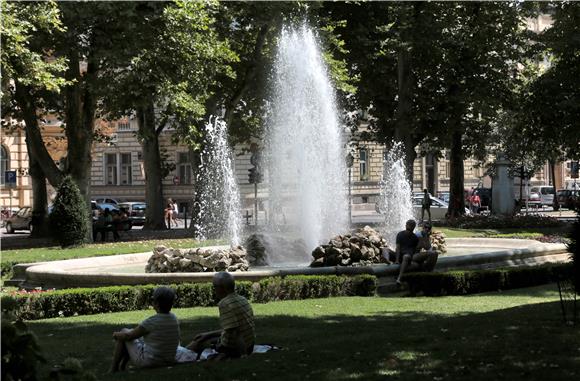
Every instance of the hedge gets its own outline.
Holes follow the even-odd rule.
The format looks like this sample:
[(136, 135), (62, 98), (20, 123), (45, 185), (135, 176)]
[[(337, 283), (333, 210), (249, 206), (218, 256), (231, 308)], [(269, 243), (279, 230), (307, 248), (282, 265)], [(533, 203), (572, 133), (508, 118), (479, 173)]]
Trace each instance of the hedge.
[(537, 228), (560, 227), (565, 225), (564, 223), (556, 218), (548, 216), (526, 215), (504, 216), (493, 216), (474, 215), (472, 216), (463, 216), (447, 220), (438, 224), (438, 226), (443, 226), (452, 228), (473, 229), (491, 229), (514, 228)]
[(506, 268), (502, 269), (465, 271), (454, 271), (439, 273), (435, 272), (429, 273), (409, 273), (404, 276), (404, 281), (408, 282), (411, 295), (421, 294), (427, 296), (456, 295), (462, 295), (535, 286), (554, 282), (560, 276), (569, 274), (572, 268), (570, 264), (550, 264), (531, 267)]
[[(2, 310), (12, 311), (19, 319), (32, 320), (49, 318), (148, 309), (152, 295), (156, 286), (151, 285), (143, 286), (120, 286), (96, 288), (68, 289), (35, 293), (6, 295), (1, 298)], [(236, 289), (238, 293), (253, 302), (263, 303), (271, 301), (342, 296), (373, 296), (376, 288), (376, 278), (371, 275), (343, 276), (329, 275), (327, 276), (293, 276), (269, 278), (254, 283), (246, 281), (236, 282)], [(211, 283), (189, 283), (169, 286), (175, 290), (177, 297), (174, 307), (181, 308), (214, 306), (218, 304)]]

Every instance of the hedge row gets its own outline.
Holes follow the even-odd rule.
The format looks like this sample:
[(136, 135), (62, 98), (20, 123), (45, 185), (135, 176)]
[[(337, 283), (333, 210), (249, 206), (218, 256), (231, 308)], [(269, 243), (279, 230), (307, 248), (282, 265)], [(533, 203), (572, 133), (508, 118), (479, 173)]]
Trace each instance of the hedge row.
[(421, 294), (427, 296), (456, 295), (462, 295), (535, 286), (554, 282), (560, 276), (565, 276), (571, 274), (572, 264), (551, 264), (541, 266), (469, 271), (453, 271), (441, 273), (434, 272), (430, 273), (409, 273), (404, 276), (404, 280), (408, 282), (411, 295)]
[(463, 216), (451, 219), (441, 222), (439, 226), (467, 229), (491, 229), (514, 228), (537, 228), (560, 227), (564, 225), (564, 223), (553, 217), (546, 216), (528, 215), (502, 216), (493, 216), (474, 215), (472, 216)]
[[(26, 320), (33, 320), (49, 318), (148, 309), (155, 285), (144, 286), (121, 286), (86, 289), (70, 289), (27, 294), (15, 294), (1, 297), (2, 310), (9, 310), (19, 318)], [(341, 276), (328, 276), (295, 276), (268, 278), (254, 283), (246, 281), (235, 282), (237, 292), (253, 302), (263, 303), (271, 301), (343, 296), (373, 296), (376, 288), (376, 279), (373, 275)], [(172, 284), (177, 296), (174, 308), (215, 306), (217, 303), (211, 283)]]

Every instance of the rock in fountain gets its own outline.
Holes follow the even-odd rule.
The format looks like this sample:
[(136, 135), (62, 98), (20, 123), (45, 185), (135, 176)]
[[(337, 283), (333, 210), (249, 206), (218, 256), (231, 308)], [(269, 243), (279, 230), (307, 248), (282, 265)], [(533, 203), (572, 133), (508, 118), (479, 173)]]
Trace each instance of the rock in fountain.
[(388, 263), (382, 253), (389, 250), (385, 239), (380, 236), (378, 232), (368, 226), (366, 226), (353, 234), (338, 235), (332, 238), (328, 244), (319, 246), (311, 253), (314, 260), (310, 266), (312, 267), (335, 266), (363, 266), (370, 265), (374, 263)]
[(325, 238), (347, 230), (348, 226), (347, 177), (343, 136), (339, 121), (334, 92), (314, 33), (306, 25), (298, 28), (283, 30), (279, 40), (274, 69), (273, 91), (274, 95), (271, 104), (271, 112), (268, 119), (266, 161), (268, 172), (270, 202), (268, 235), (279, 235), (290, 241), (303, 240), (307, 249), (301, 252), (296, 247), (289, 251), (282, 252), (282, 248), (275, 244), (270, 245), (274, 250), (267, 254), (272, 262), (308, 262), (308, 251), (323, 242)]
[(153, 254), (149, 259), (146, 268), (146, 273), (164, 273), (187, 272), (203, 272), (226, 271), (232, 272), (239, 271), (247, 271), (249, 267), (245, 250), (240, 246), (227, 249), (215, 247), (205, 248), (177, 249), (168, 248), (164, 246), (158, 246), (153, 249)]

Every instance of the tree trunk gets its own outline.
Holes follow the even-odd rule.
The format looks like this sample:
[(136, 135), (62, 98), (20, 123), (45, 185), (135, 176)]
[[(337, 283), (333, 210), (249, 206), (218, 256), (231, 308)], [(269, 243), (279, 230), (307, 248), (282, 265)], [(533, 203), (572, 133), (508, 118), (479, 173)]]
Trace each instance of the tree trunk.
[(394, 139), (404, 144), (405, 162), (408, 180), (413, 187), (413, 165), (416, 157), (415, 144), (412, 134), (412, 95), (413, 79), (411, 67), (411, 59), (409, 50), (405, 46), (399, 49), (397, 62), (398, 68), (398, 102), (395, 116), (396, 120)]
[(90, 181), (92, 158), (92, 150), (96, 104), (94, 95), (91, 91), (90, 81), (96, 75), (94, 64), (88, 58), (87, 72), (81, 75), (78, 57), (72, 52), (67, 73), (67, 79), (76, 81), (71, 85), (66, 87), (64, 92), (66, 101), (65, 109), (66, 135), (68, 144), (67, 151), (66, 168), (65, 172), (71, 175), (81, 194), (85, 200), (89, 216), (86, 242), (92, 242), (92, 217), (90, 201)]
[(451, 155), (450, 166), (451, 171), (450, 176), (450, 201), (448, 209), (448, 213), (449, 217), (456, 217), (465, 214), (464, 180), (464, 157), (462, 137), (462, 133), (459, 131), (454, 131), (452, 135)]
[(48, 152), (44, 143), (38, 123), (36, 102), (34, 100), (34, 96), (30, 88), (17, 81), (15, 83), (15, 99), (22, 112), (22, 116), (25, 122), (25, 126), (27, 149), (29, 155), (30, 161), (35, 160), (36, 164), (40, 167), (43, 177), (46, 177), (52, 186), (56, 188), (60, 185), (63, 175)]
[(154, 105), (152, 95), (146, 105), (139, 108), (137, 114), (139, 126), (139, 135), (142, 141), (144, 166), (145, 172), (145, 195), (147, 207), (146, 210), (146, 219), (144, 229), (155, 230), (162, 230), (166, 229), (164, 218), (164, 206), (165, 206), (163, 194), (161, 157), (159, 147), (159, 136), (156, 130)]
[(48, 216), (48, 201), (46, 183), (46, 179), (37, 160), (31, 157), (29, 149), (29, 172), (31, 179), (33, 196), (32, 215), (32, 226), (31, 237), (35, 238), (51, 236), (50, 235)]

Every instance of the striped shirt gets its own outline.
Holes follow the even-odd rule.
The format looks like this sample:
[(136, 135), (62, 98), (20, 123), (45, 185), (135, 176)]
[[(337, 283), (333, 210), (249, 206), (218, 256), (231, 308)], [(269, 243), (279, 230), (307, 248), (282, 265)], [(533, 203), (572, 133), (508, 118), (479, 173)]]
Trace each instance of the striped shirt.
[(254, 345), (255, 334), (254, 331), (254, 320), (252, 307), (246, 299), (234, 292), (223, 298), (218, 304), (220, 316), (220, 323), (222, 330), (220, 342), (223, 346), (235, 349), (239, 349), (241, 353), (245, 353), (247, 349)]
[(158, 313), (139, 323), (147, 332), (143, 337), (145, 345), (144, 350), (145, 358), (155, 364), (174, 363), (177, 348), (179, 344), (179, 338), (180, 334), (178, 321), (176, 317), (173, 313)]

